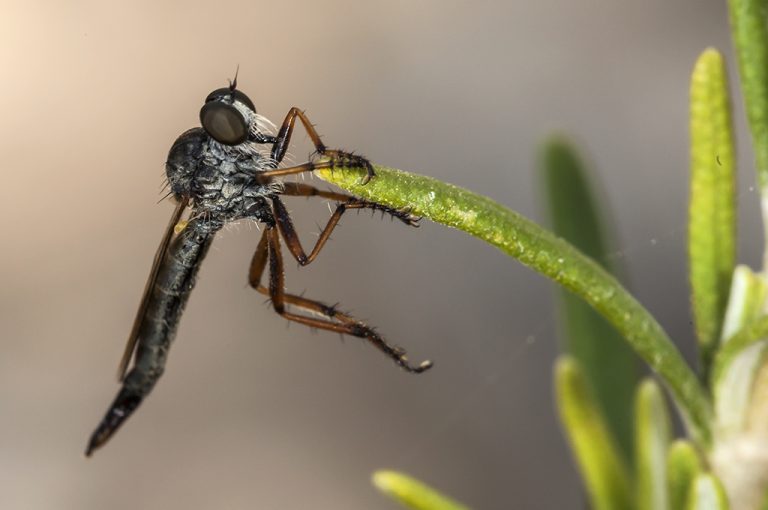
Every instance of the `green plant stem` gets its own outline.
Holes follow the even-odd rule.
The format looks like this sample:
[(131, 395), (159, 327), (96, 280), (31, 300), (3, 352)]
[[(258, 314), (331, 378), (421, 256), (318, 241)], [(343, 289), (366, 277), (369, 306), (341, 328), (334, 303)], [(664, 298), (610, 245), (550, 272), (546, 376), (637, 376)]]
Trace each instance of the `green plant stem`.
[(429, 178), (377, 165), (377, 176), (366, 184), (362, 184), (363, 169), (338, 169), (317, 171), (320, 177), (358, 196), (397, 208), (408, 208), (414, 214), (463, 231), (488, 242), (532, 269), (552, 279), (589, 303), (617, 329), (635, 350), (663, 379), (679, 408), (693, 439), (708, 448), (711, 438), (710, 430), (711, 408), (707, 395), (695, 375), (659, 324), (645, 308), (621, 286), (617, 280), (598, 264), (566, 242), (524, 217), (487, 198), (464, 189)]

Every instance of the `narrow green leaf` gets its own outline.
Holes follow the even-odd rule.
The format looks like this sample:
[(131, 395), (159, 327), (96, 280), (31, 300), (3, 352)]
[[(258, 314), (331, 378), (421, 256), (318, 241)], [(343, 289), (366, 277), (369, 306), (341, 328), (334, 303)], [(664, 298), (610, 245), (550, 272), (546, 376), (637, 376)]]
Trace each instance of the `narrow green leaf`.
[(636, 482), (637, 506), (638, 510), (667, 510), (669, 506), (669, 500), (667, 490), (666, 459), (671, 435), (671, 425), (663, 395), (657, 383), (651, 379), (645, 379), (638, 388), (635, 403), (636, 423), (635, 427), (636, 439), (635, 449), (637, 461), (636, 474)]
[[(768, 0), (728, 0), (732, 33), (739, 64), (740, 78), (756, 161), (757, 179), (763, 197), (761, 202), (766, 241), (768, 238), (768, 23)], [(768, 247), (764, 254), (764, 268), (768, 259)]]
[(688, 498), (691, 488), (696, 477), (702, 470), (702, 462), (695, 448), (689, 441), (683, 440), (677, 440), (671, 445), (667, 458), (667, 483), (669, 498), (670, 510), (686, 510)]
[(736, 254), (735, 173), (734, 143), (726, 71), (721, 54), (712, 48), (701, 54), (693, 70), (690, 93), (691, 179), (689, 213), (689, 239), (688, 246), (693, 315), (700, 349), (703, 378), (708, 378), (711, 361), (719, 341)]
[[(562, 290), (560, 294), (560, 311), (562, 318), (562, 337), (565, 345), (564, 350), (575, 357), (584, 369), (584, 373), (595, 392), (597, 402), (603, 410), (610, 429), (617, 441), (625, 461), (632, 463), (632, 412), (627, 403), (631, 400), (638, 377), (635, 355), (616, 330), (582, 300), (568, 291)], [(608, 260), (609, 246), (607, 227), (601, 220), (600, 208), (592, 188), (587, 170), (575, 149), (564, 138), (554, 137), (546, 141), (541, 150), (539, 172), (554, 233), (567, 240), (610, 272), (616, 272)]]
[(407, 508), (415, 510), (469, 510), (466, 506), (451, 499), (425, 484), (405, 474), (394, 471), (381, 470), (374, 473), (372, 480), (374, 485), (382, 492)]
[(377, 177), (362, 185), (363, 170), (359, 168), (316, 171), (318, 176), (358, 196), (397, 208), (407, 208), (415, 214), (444, 225), (456, 228), (485, 241), (518, 260), (525, 265), (550, 278), (586, 301), (613, 325), (634, 349), (664, 380), (681, 412), (692, 437), (702, 445), (708, 446), (711, 439), (709, 426), (711, 411), (708, 397), (694, 373), (659, 324), (642, 305), (623, 288), (619, 282), (599, 265), (563, 240), (524, 217), (487, 198), (464, 189), (429, 178), (376, 165)]
[(742, 87), (755, 150), (759, 182), (763, 188), (768, 184), (768, 27), (766, 23), (768, 16), (768, 0), (728, 0), (732, 33), (738, 60)]
[(589, 382), (575, 358), (563, 355), (559, 359), (555, 368), (555, 378), (556, 400), (562, 424), (583, 477), (589, 498), (590, 506), (593, 510), (618, 510), (634, 508), (630, 478), (616, 441), (606, 423), (600, 408), (591, 391)]
[(709, 473), (704, 473), (697, 476), (696, 480), (691, 487), (691, 491), (689, 496), (687, 510), (729, 510), (728, 499), (720, 481), (713, 475)]

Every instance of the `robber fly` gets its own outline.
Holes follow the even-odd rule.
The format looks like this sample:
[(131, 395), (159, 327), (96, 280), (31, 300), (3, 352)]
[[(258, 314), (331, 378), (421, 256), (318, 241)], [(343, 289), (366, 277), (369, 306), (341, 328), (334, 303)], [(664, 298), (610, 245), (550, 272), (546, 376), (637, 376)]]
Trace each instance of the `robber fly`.
[[(305, 183), (278, 182), (275, 178), (324, 168), (359, 167), (368, 170), (364, 182), (374, 177), (373, 167), (365, 157), (326, 147), (302, 110), (291, 107), (275, 137), (267, 119), (257, 113), (252, 101), (238, 89), (236, 76), (228, 87), (215, 90), (208, 95), (200, 112), (201, 126), (184, 132), (171, 147), (166, 164), (167, 178), (176, 206), (156, 254), (147, 284), (119, 368), (120, 391), (88, 442), (86, 456), (105, 444), (150, 392), (164, 371), (168, 353), (185, 305), (195, 283), (197, 273), (216, 233), (227, 224), (241, 219), (254, 220), (264, 225), (263, 232), (250, 266), (249, 283), (257, 291), (268, 296), (275, 311), (285, 318), (311, 327), (359, 337), (373, 344), (407, 372), (419, 373), (431, 367), (431, 362), (425, 361), (417, 365), (410, 364), (403, 349), (389, 344), (372, 328), (331, 306), (285, 291), (281, 238), (293, 257), (303, 266), (315, 260), (345, 211), (351, 209), (370, 209), (388, 214), (408, 225), (417, 226), (418, 219), (408, 212), (340, 193), (318, 189)], [(319, 197), (336, 201), (336, 208), (309, 254), (303, 248), (281, 196)], [(279, 167), (286, 154), (297, 119), (302, 123), (315, 147), (316, 154), (301, 165)], [(261, 278), (268, 266), (268, 285), (262, 285)], [(190, 210), (187, 221), (182, 219), (186, 208)]]

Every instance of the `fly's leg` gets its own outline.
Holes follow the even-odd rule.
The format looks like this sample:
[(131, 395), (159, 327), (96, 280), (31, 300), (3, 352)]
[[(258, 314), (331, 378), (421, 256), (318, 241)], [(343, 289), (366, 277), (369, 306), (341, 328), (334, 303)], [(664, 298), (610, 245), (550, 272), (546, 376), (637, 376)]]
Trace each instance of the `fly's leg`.
[[(345, 211), (351, 209), (368, 209), (382, 211), (401, 221), (407, 225), (417, 227), (419, 218), (413, 216), (405, 210), (394, 209), (384, 205), (353, 197), (342, 195), (346, 200), (337, 204), (336, 208), (319, 237), (312, 251), (307, 255), (302, 246), (286, 208), (278, 197), (273, 197), (273, 209), (277, 226), (284, 239), (289, 250), (301, 266), (307, 265), (315, 259), (330, 237), (332, 232), (338, 224)], [(304, 186), (301, 191), (310, 192), (306, 188), (312, 188)], [(319, 193), (322, 191), (314, 189)]]
[(274, 226), (268, 226), (263, 232), (251, 262), (248, 277), (250, 286), (258, 291), (269, 295), (268, 291), (261, 284), (261, 279), (269, 257), (269, 252), (268, 243), (271, 230), (274, 230)]
[[(411, 373), (420, 373), (432, 367), (431, 361), (424, 361), (417, 365), (413, 365), (408, 362), (405, 350), (399, 347), (390, 345), (372, 328), (337, 310), (335, 306), (329, 306), (317, 301), (294, 295), (285, 293), (283, 263), (280, 247), (280, 241), (277, 229), (269, 226), (264, 233), (253, 258), (249, 274), (250, 285), (261, 293), (269, 296), (276, 312), (288, 320), (300, 323), (312, 327), (349, 335), (364, 339), (380, 350), (402, 368)], [(302, 310), (319, 315), (324, 318), (306, 316), (290, 312), (285, 308), (287, 304)], [(269, 266), (269, 288), (261, 285), (260, 280), (268, 262)]]
[(295, 127), (296, 119), (300, 120), (315, 147), (317, 155), (328, 157), (328, 160), (316, 163), (311, 161), (303, 164), (284, 168), (265, 171), (260, 173), (260, 177), (266, 179), (281, 176), (313, 171), (319, 169), (329, 169), (341, 167), (361, 167), (366, 169), (367, 174), (363, 181), (364, 185), (375, 175), (373, 167), (369, 161), (364, 157), (339, 150), (329, 149), (323, 144), (319, 135), (303, 111), (296, 107), (292, 107), (286, 116), (274, 141), (271, 153), (272, 159), (278, 164), (282, 161), (286, 153)]
[(318, 153), (323, 154), (327, 150), (319, 135), (303, 111), (296, 107), (291, 107), (282, 124), (272, 148), (271, 157), (278, 163), (282, 161), (287, 151), (295, 126), (297, 116), (302, 123)]
[(339, 202), (344, 202), (355, 197), (346, 194), (329, 190), (323, 190), (308, 184), (291, 182), (283, 183), (283, 190), (279, 193), (282, 195), (300, 197), (318, 197), (336, 201)]
[(283, 190), (279, 193), (284, 196), (301, 197), (319, 197), (337, 201), (344, 204), (346, 208), (361, 209), (365, 208), (380, 211), (400, 220), (407, 225), (414, 227), (418, 227), (421, 218), (410, 214), (410, 212), (407, 208), (399, 209), (393, 208), (379, 203), (373, 202), (346, 194), (332, 191), (319, 189), (311, 185), (300, 183), (283, 183)]
[(366, 169), (367, 174), (361, 183), (365, 184), (375, 175), (372, 164), (365, 158), (361, 156), (337, 150), (326, 150), (320, 154), (329, 158), (326, 160), (317, 162), (311, 161), (298, 165), (260, 172), (257, 177), (265, 182), (274, 177), (279, 177), (314, 171), (322, 169), (345, 168), (343, 167), (354, 168), (361, 167)]

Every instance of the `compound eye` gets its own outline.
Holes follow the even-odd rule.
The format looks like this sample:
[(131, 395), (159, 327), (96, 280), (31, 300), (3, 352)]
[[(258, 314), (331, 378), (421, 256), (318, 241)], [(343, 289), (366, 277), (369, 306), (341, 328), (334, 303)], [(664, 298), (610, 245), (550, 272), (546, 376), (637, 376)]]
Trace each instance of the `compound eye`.
[(245, 105), (254, 112), (257, 112), (254, 104), (246, 94), (237, 89), (233, 90), (225, 87), (225, 88), (216, 89), (207, 96), (205, 102), (207, 103), (216, 100), (231, 98), (240, 102)]
[(238, 101), (246, 105), (251, 111), (256, 112), (255, 106), (248, 96), (239, 90), (234, 90), (234, 98)]
[(220, 101), (212, 101), (205, 104), (200, 111), (200, 119), (203, 127), (209, 135), (219, 142), (228, 145), (237, 145), (246, 141), (248, 137), (248, 125), (242, 115), (233, 105), (224, 103)]

